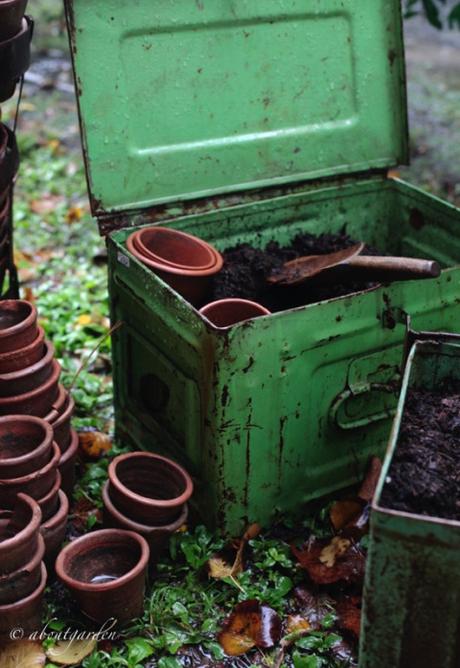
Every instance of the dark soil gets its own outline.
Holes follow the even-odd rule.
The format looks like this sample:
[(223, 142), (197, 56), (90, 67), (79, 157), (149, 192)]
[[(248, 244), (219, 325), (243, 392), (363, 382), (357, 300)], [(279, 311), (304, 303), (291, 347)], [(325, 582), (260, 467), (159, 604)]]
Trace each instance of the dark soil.
[[(224, 252), (224, 267), (215, 280), (213, 292), (213, 299), (236, 297), (252, 300), (260, 303), (273, 312), (308, 304), (349, 294), (372, 287), (377, 284), (365, 282), (325, 285), (323, 280), (315, 280), (298, 287), (279, 287), (269, 286), (266, 282), (267, 277), (285, 262), (306, 255), (315, 255), (331, 253), (352, 246), (358, 242), (343, 231), (337, 234), (324, 233), (318, 236), (307, 234), (298, 234), (289, 246), (282, 247), (275, 241), (269, 242), (265, 249), (257, 249), (245, 243)], [(366, 248), (363, 253), (374, 254), (371, 249)]]
[(460, 383), (446, 382), (435, 391), (413, 390), (409, 392), (405, 409), (398, 446), (382, 496), (382, 504), (390, 508), (435, 517), (460, 521)]

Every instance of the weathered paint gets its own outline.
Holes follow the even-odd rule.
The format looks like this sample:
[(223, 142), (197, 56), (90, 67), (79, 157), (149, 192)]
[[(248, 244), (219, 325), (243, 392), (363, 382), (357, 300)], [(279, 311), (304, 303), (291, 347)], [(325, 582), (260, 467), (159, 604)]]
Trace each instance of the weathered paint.
[(364, 596), (362, 637), (359, 668), (457, 668), (460, 664), (460, 522), (428, 517), (388, 509), (381, 505), (381, 493), (396, 450), (408, 387), (433, 389), (447, 377), (460, 381), (460, 345), (430, 342), (418, 342), (412, 349), (408, 359), (396, 417), (394, 421), (386, 457), (373, 504), (369, 549)]
[(97, 216), (157, 207), (164, 203), (203, 199), (331, 176), (387, 168), (407, 161), (408, 152), (404, 54), (399, 0), (328, 0), (327, 4), (318, 0), (207, 0), (201, 3), (169, 0), (91, 0), (65, 0), (92, 209)]
[[(356, 482), (363, 473), (369, 454), (383, 454), (397, 400), (407, 315), (416, 329), (459, 330), (460, 317), (460, 270), (447, 268), (437, 280), (399, 283), (257, 319), (222, 333), (207, 325), (197, 312), (128, 253), (123, 243), (130, 232), (127, 228), (108, 237), (112, 318), (125, 324), (114, 336), (113, 349), (116, 418), (119, 436), (138, 447), (168, 452), (188, 465), (198, 480), (198, 502), (205, 521), (237, 535), (248, 521), (268, 524), (277, 512), (294, 513), (305, 502)], [(429, 255), (449, 268), (460, 262), (460, 241), (457, 234), (460, 215), (457, 209), (400, 182), (379, 175), (369, 179), (307, 188), (302, 192), (176, 219), (168, 224), (200, 236), (222, 249), (246, 241), (261, 246), (273, 238), (284, 244), (299, 232), (339, 231), (346, 223), (349, 234), (395, 254)], [(413, 226), (414, 213), (423, 224)]]

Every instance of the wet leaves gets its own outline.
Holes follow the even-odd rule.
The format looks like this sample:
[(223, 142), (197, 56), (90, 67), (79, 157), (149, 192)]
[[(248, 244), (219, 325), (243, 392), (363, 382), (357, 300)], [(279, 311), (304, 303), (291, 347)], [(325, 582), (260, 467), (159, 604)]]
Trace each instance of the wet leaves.
[(8, 642), (6, 645), (0, 646), (0, 664), (1, 668), (40, 668), (46, 665), (46, 657), (40, 642), (27, 640)]
[(256, 524), (252, 524), (248, 528), (241, 539), (237, 540), (237, 551), (233, 563), (229, 563), (226, 557), (223, 553), (215, 555), (208, 561), (209, 576), (216, 579), (233, 578), (244, 571), (243, 556), (245, 547), (249, 541), (256, 537), (260, 533), (261, 529), (260, 525)]
[(332, 541), (318, 540), (314, 539), (299, 549), (292, 545), (292, 550), (302, 568), (306, 570), (311, 580), (317, 585), (330, 585), (338, 582), (351, 583), (361, 583), (364, 577), (365, 557), (361, 549), (350, 541), (337, 541), (335, 537)]
[(93, 459), (98, 459), (103, 455), (107, 454), (112, 449), (112, 441), (109, 435), (99, 431), (90, 429), (79, 432), (79, 448), (86, 458)]
[(353, 597), (347, 597), (337, 602), (335, 608), (337, 616), (337, 623), (339, 628), (352, 634), (355, 639), (358, 639), (360, 634), (361, 618), (361, 597), (355, 596)]
[(262, 648), (271, 648), (281, 639), (281, 620), (273, 609), (256, 600), (249, 600), (238, 604), (226, 621), (218, 637), (219, 642), (227, 655), (236, 656), (243, 654), (255, 647)]

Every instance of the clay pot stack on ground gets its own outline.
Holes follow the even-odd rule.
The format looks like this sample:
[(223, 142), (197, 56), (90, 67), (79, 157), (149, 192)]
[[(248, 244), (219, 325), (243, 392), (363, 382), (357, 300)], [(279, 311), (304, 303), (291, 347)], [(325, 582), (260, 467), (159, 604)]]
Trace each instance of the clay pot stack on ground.
[(104, 516), (104, 524), (107, 526), (136, 532), (146, 539), (150, 547), (151, 561), (155, 562), (160, 552), (167, 545), (171, 535), (187, 522), (188, 512), (187, 503), (193, 492), (193, 482), (185, 470), (170, 459), (155, 454), (143, 452), (135, 452), (118, 456), (109, 465), (109, 479), (103, 488)]
[(61, 475), (58, 469), (61, 453), (54, 439), (53, 429), (45, 420), (31, 416), (12, 415), (0, 418), (0, 508), (5, 511), (15, 509), (19, 493), (25, 493), (38, 504), (41, 519), (40, 530), (46, 550), (46, 559), (51, 560), (55, 557), (65, 537), (69, 506), (67, 497), (61, 489)]
[(124, 623), (142, 615), (146, 580), (149, 558), (149, 547), (145, 539), (136, 533), (114, 529), (106, 529), (87, 534), (69, 543), (61, 552), (56, 561), (56, 574), (74, 597), (82, 612), (90, 618), (101, 624), (112, 618), (119, 623)]
[(54, 357), (53, 345), (45, 339), (43, 330), (37, 323), (37, 311), (32, 303), (22, 300), (5, 300), (0, 303), (0, 416), (15, 415), (29, 415), (43, 418), (53, 427), (55, 440), (60, 452), (58, 467), (62, 478), (62, 488), (68, 496), (71, 496), (75, 480), (75, 466), (78, 448), (78, 435), (71, 427), (71, 419), (74, 407), (72, 398), (59, 382), (61, 369)]
[(31, 498), (24, 494), (19, 494), (10, 510), (3, 510), (0, 502), (0, 640), (9, 634), (13, 628), (22, 628), (26, 633), (40, 628), (43, 595), (47, 579), (47, 572), (43, 560), (45, 552), (44, 540), (40, 533), (41, 513), (39, 505)]
[(14, 94), (18, 81), (28, 68), (30, 64), (30, 45), (33, 29), (33, 21), (28, 17), (24, 17), (27, 5), (27, 0), (0, 0), (0, 102), (7, 100)]
[(127, 240), (126, 244), (129, 251), (141, 262), (151, 269), (163, 280), (195, 306), (200, 306), (205, 302), (210, 289), (212, 277), (222, 269), (223, 259), (219, 252), (212, 246), (195, 236), (169, 228), (153, 226), (137, 230)]

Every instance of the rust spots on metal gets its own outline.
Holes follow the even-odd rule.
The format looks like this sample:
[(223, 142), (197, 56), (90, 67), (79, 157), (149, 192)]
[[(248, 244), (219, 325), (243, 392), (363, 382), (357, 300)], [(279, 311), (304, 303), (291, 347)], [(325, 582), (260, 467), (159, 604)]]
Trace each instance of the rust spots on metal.
[(254, 363), (254, 357), (250, 356), (249, 359), (248, 364), (241, 370), (246, 374), (251, 369)]
[(388, 60), (390, 64), (392, 67), (397, 57), (397, 52), (394, 50), (396, 49), (389, 49), (388, 54)]
[(229, 389), (227, 385), (225, 385), (222, 390), (221, 399), (221, 403), (223, 408), (224, 406), (224, 409), (227, 405), (229, 397)]

